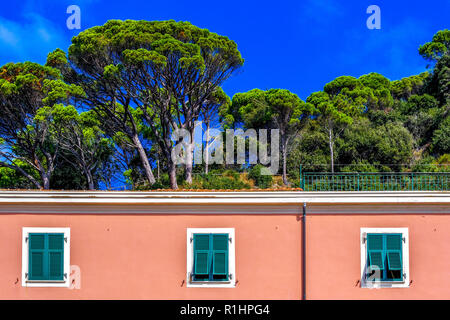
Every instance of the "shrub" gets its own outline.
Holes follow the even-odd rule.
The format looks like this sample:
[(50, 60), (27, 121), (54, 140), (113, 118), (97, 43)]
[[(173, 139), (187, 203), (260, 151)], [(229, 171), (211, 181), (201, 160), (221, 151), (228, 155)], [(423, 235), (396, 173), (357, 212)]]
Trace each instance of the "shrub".
[(248, 184), (240, 180), (240, 175), (236, 172), (226, 171), (221, 175), (209, 174), (204, 176), (203, 188), (208, 189), (235, 189), (233, 190), (242, 189), (247, 189), (251, 187)]
[(207, 174), (195, 175), (194, 174), (192, 184), (183, 183), (180, 188), (193, 189), (228, 189), (233, 190), (246, 189), (250, 188), (250, 185), (241, 180), (240, 174), (236, 171), (230, 170), (222, 171), (224, 170), (213, 170)]
[(253, 180), (254, 181), (256, 186), (263, 189), (268, 188), (272, 186), (272, 175), (265, 175), (261, 174), (261, 170), (267, 170), (267, 168), (260, 164), (253, 166), (249, 173), (248, 178)]

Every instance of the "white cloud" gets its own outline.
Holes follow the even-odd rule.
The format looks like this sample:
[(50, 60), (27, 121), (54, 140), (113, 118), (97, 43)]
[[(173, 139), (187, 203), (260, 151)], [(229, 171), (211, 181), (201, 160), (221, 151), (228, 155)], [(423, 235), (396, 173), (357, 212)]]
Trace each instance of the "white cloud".
[(45, 62), (45, 58), (48, 53), (58, 47), (68, 42), (62, 28), (58, 28), (50, 21), (35, 13), (27, 13), (22, 16), (21, 22), (17, 22), (0, 17), (0, 64), (11, 62), (16, 62), (26, 60), (36, 61), (41, 63)]
[(14, 47), (17, 45), (18, 41), (18, 40), (15, 35), (14, 32), (10, 31), (7, 26), (0, 21), (0, 42), (2, 42), (9, 45)]

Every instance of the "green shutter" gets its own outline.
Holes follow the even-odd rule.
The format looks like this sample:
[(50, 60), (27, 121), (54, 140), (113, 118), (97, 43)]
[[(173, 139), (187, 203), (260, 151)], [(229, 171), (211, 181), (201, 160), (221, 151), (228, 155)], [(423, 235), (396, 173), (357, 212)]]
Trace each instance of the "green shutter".
[(208, 275), (209, 273), (209, 262), (210, 258), (209, 251), (196, 251), (195, 254), (195, 262), (194, 260), (195, 265), (195, 269), (194, 271), (196, 275)]
[(210, 234), (194, 234), (193, 240), (194, 242), (194, 275), (198, 275), (202, 276), (209, 275), (210, 263)]
[(381, 270), (384, 270), (384, 260), (383, 251), (373, 251), (373, 250), (369, 252), (369, 264), (372, 268), (376, 267)]
[(368, 234), (367, 236), (368, 246), (368, 250), (383, 250), (383, 235), (381, 234)]
[(45, 248), (45, 234), (29, 234), (30, 248), (30, 249), (35, 250), (44, 250)]
[(369, 267), (373, 267), (371, 268), (377, 267), (381, 270), (385, 269), (384, 268), (384, 260), (383, 239), (383, 235), (381, 234), (368, 234), (367, 237), (368, 258), (369, 262)]
[(399, 281), (403, 279), (402, 270), (403, 267), (402, 262), (402, 234), (395, 234), (391, 233), (385, 234), (379, 233), (381, 234), (367, 234), (367, 245), (368, 267), (378, 266), (382, 272), (380, 280), (383, 281)]
[(212, 234), (213, 240), (213, 276), (219, 276), (228, 275), (228, 245), (229, 241), (228, 234)]
[(228, 250), (228, 234), (213, 234), (213, 250)]
[(64, 256), (64, 234), (48, 234), (48, 249), (49, 269), (48, 278), (51, 280), (63, 280)]
[(33, 233), (29, 233), (29, 272), (28, 280), (63, 280), (64, 278), (63, 274), (64, 262), (64, 234)]
[(389, 270), (402, 270), (402, 234), (387, 234), (386, 237), (386, 245), (388, 265)]
[(64, 246), (64, 235), (62, 234), (50, 234), (48, 235), (49, 243), (49, 250), (63, 250)]
[(210, 235), (208, 234), (194, 234), (194, 250), (209, 250), (210, 248), (209, 241), (210, 243)]
[(193, 270), (194, 276), (194, 280), (205, 281), (219, 281), (228, 280), (228, 257), (229, 251), (228, 247), (229, 239), (228, 234), (193, 234), (194, 260), (194, 266)]
[(29, 245), (29, 267), (28, 278), (31, 280), (45, 280), (45, 276), (46, 276), (45, 272), (46, 266), (45, 267), (46, 262), (45, 258), (46, 254), (45, 253), (46, 249), (45, 244), (45, 234), (40, 234), (36, 233), (34, 234), (30, 233), (28, 237)]
[(397, 251), (392, 251), (387, 253), (388, 263), (388, 268), (391, 270), (402, 270), (402, 264), (401, 253)]
[(213, 275), (227, 275), (228, 271), (228, 256), (227, 251), (214, 251), (213, 266)]
[(45, 278), (44, 275), (44, 253), (42, 252), (30, 252), (30, 262), (29, 279), (32, 280), (42, 280)]

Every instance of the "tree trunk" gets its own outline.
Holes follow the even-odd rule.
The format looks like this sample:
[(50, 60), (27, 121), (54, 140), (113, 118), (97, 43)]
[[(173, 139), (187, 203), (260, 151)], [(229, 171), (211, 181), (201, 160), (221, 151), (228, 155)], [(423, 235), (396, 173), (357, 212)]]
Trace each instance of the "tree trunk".
[(88, 184), (88, 190), (95, 190), (94, 182), (93, 179), (92, 174), (88, 169), (86, 172), (86, 176)]
[(151, 186), (152, 185), (156, 182), (156, 181), (152, 172), (152, 170), (149, 162), (148, 157), (141, 143), (137, 134), (136, 133), (133, 137), (133, 141), (137, 149), (138, 150), (142, 165), (143, 165), (144, 169), (147, 179)]
[(205, 174), (208, 174), (209, 170), (209, 135), (210, 123), (211, 122), (207, 121), (206, 126), (206, 136), (205, 153)]
[(185, 180), (188, 184), (192, 184), (192, 180), (193, 162), (193, 157), (194, 147), (193, 134), (193, 130), (189, 133), (190, 135), (190, 142), (186, 147), (186, 154), (185, 173)]
[(42, 173), (41, 176), (43, 181), (43, 185), (42, 186), (44, 190), (49, 190), (50, 188), (50, 178), (49, 174), (45, 173)]
[(168, 165), (168, 169), (170, 185), (171, 189), (178, 189), (177, 179), (176, 174), (176, 167), (170, 158), (169, 157)]
[(160, 162), (158, 157), (157, 164), (157, 179), (160, 180)]
[(332, 135), (332, 128), (330, 128), (329, 131), (329, 147), (330, 151), (331, 165), (331, 172), (334, 173), (334, 149)]
[(287, 178), (287, 172), (286, 168), (287, 164), (287, 142), (285, 137), (284, 134), (283, 134), (281, 138), (282, 148), (283, 165), (282, 172), (282, 177), (284, 185), (286, 185), (287, 186), (289, 184)]

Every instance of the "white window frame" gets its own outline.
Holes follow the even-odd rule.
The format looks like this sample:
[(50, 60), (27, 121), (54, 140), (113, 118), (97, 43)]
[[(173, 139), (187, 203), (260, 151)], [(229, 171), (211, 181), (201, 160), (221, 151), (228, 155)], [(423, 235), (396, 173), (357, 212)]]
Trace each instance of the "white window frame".
[[(187, 260), (186, 279), (187, 287), (219, 288), (234, 288), (236, 284), (235, 259), (235, 228), (187, 228)], [(193, 235), (196, 234), (202, 234), (202, 233), (206, 234), (213, 233), (223, 233), (228, 234), (230, 241), (229, 246), (228, 271), (230, 277), (228, 281), (204, 281), (200, 282), (196, 281), (191, 281), (191, 275), (193, 268), (194, 256), (193, 239)]]
[[(361, 288), (408, 288), (410, 283), (409, 264), (409, 235), (408, 228), (361, 228), (360, 231), (361, 257)], [(367, 233), (401, 233), (403, 238), (406, 239), (402, 245), (402, 260), (404, 278), (403, 281), (367, 281), (365, 278), (365, 271), (367, 256)]]
[[(28, 227), (23, 227), (22, 230), (22, 286), (27, 287), (69, 287), (70, 285), (70, 228)], [(64, 241), (64, 261), (63, 272), (65, 275), (62, 281), (52, 281), (30, 280), (27, 279), (26, 274), (29, 274), (28, 266), (29, 250), (29, 233), (63, 233), (65, 239), (66, 237), (68, 242)]]

